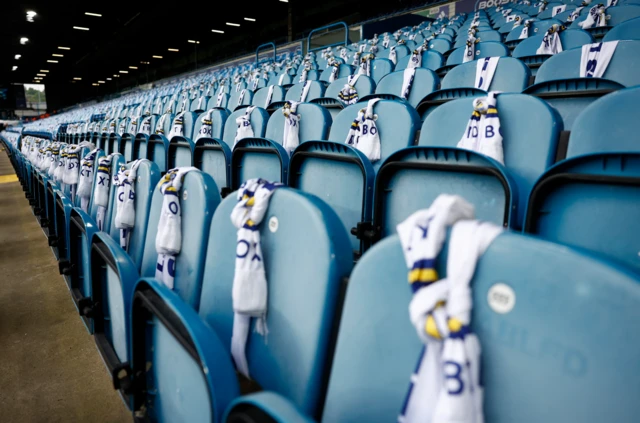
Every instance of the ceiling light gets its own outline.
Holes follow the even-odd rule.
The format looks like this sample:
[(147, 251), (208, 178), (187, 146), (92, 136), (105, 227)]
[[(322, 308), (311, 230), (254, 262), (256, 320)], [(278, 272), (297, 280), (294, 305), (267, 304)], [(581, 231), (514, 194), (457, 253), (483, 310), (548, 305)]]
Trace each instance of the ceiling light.
[(56, 60), (47, 60), (48, 63), (58, 63), (58, 61)]
[(59, 46), (58, 49), (65, 50), (70, 50), (70, 49), (69, 47), (65, 47)]
[(79, 81), (83, 79), (80, 77), (74, 77), (73, 79)]
[(111, 78), (106, 78), (107, 81), (111, 81), (113, 79)]
[(249, 18), (245, 17), (244, 20), (252, 22), (254, 22), (257, 20), (253, 18)]
[(188, 40), (189, 43), (198, 44), (200, 44), (200, 42), (195, 40)]
[(212, 28), (212, 32), (217, 33), (224, 34), (224, 31), (213, 29)]
[(119, 75), (114, 75), (114, 77), (118, 78), (121, 76)]
[(15, 60), (19, 60), (21, 57), (21, 55), (19, 54), (17, 54), (14, 56)]
[(134, 66), (129, 66), (129, 69), (132, 69), (137, 70), (139, 68)]
[(128, 71), (120, 70), (119, 73), (126, 74), (128, 74)]
[(240, 24), (233, 23), (227, 22), (226, 21), (226, 25), (230, 26), (239, 27), (240, 27)]
[(99, 86), (99, 84), (97, 83), (92, 83), (93, 86)]
[(81, 30), (85, 31), (89, 31), (90, 29), (86, 27), (83, 27), (73, 26), (73, 29)]
[(179, 52), (179, 49), (172, 48), (168, 48), (168, 51), (175, 52)]
[(287, 3), (289, 1), (287, 0), (279, 0), (279, 1)]
[(39, 76), (43, 77), (48, 76), (46, 74), (38, 73), (37, 76)]
[(164, 57), (155, 55), (153, 56), (152, 57), (152, 58), (159, 59), (164, 59), (162, 58)]
[(47, 73), (50, 71), (48, 70), (40, 70), (40, 72)]
[(18, 66), (13, 66), (12, 69), (12, 71), (14, 71), (18, 69)]
[(55, 54), (55, 53), (51, 55), (54, 57), (64, 57), (64, 55), (60, 54)]
[(29, 22), (34, 22), (34, 20), (33, 18), (38, 14), (34, 11), (27, 11), (26, 14), (26, 20)]
[(25, 44), (29, 41), (29, 39), (25, 37), (21, 37), (20, 40), (20, 44), (24, 45)]
[(97, 17), (102, 17), (102, 15), (100, 14), (95, 13), (85, 12), (85, 15)]
[(143, 64), (148, 65), (151, 63), (147, 61), (141, 61), (140, 63)]
[(98, 83), (103, 84), (106, 82), (104, 81), (98, 81)]

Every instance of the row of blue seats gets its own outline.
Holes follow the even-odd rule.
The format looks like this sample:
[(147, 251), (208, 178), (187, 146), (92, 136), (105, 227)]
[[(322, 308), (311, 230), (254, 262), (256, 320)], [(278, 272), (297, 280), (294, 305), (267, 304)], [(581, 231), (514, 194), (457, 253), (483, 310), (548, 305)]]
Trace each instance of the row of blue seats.
[[(155, 186), (160, 174), (156, 164), (144, 160), (136, 178), (136, 221), (128, 254), (121, 249), (115, 235), (77, 226), (79, 221), (92, 222), (79, 208), (73, 209), (69, 228), (73, 255), (89, 252), (88, 261), (78, 260), (74, 274), (82, 274), (73, 289), (83, 290), (82, 314), (94, 332), (95, 341), (112, 374), (117, 389), (138, 418), (154, 421), (301, 422), (386, 422), (398, 417), (415, 363), (423, 348), (406, 313), (412, 293), (406, 285), (407, 269), (398, 237), (391, 235), (367, 252), (352, 271), (348, 234), (335, 212), (319, 198), (286, 187), (276, 190), (260, 231), (269, 288), (268, 341), (252, 332), (246, 351), (253, 383), (248, 390), (238, 381), (229, 353), (232, 323), (231, 292), (235, 263), (236, 229), (228, 218), (237, 200), (233, 195), (221, 202), (215, 182), (203, 172), (187, 173), (179, 196), (186, 239), (176, 264), (175, 286), (172, 291), (155, 279), (155, 236), (163, 196)], [(498, 238), (480, 260), (472, 284), (474, 291), (474, 328), (482, 341), (486, 420), (493, 421), (632, 421), (640, 411), (634, 398), (640, 392), (627, 370), (640, 351), (640, 344), (627, 337), (637, 314), (640, 291), (637, 274), (590, 254), (509, 231)], [(511, 290), (513, 310), (498, 312), (490, 294), (505, 283)], [(445, 255), (438, 260), (437, 272), (446, 278)], [(18, 169), (26, 164), (15, 149), (11, 156)], [(109, 210), (114, 211), (115, 196), (112, 189)], [(587, 401), (595, 396), (602, 401)]]

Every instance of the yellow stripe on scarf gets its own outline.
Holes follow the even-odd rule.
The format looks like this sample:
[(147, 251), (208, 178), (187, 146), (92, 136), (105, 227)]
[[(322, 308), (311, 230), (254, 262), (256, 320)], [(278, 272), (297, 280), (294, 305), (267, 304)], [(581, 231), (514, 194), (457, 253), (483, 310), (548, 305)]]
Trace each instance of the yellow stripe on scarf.
[(420, 282), (426, 283), (433, 282), (437, 281), (439, 279), (436, 270), (432, 268), (426, 268), (424, 269), (419, 269), (411, 270), (408, 275), (408, 279), (409, 283)]

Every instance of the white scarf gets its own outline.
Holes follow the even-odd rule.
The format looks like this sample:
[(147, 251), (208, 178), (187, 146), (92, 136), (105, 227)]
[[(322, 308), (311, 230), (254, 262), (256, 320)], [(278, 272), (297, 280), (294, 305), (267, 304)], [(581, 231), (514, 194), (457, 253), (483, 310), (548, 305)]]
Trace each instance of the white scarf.
[(231, 342), (231, 353), (237, 369), (240, 373), (249, 378), (249, 371), (245, 351), (252, 317), (257, 318), (256, 331), (265, 337), (268, 332), (266, 321), (268, 293), (266, 276), (261, 248), (259, 227), (266, 213), (271, 195), (282, 184), (269, 182), (261, 179), (250, 179), (241, 185), (237, 193), (238, 202), (231, 214), (231, 222), (238, 228), (237, 237), (236, 259), (232, 295), (234, 314), (233, 332)]
[(284, 81), (284, 77), (286, 76), (287, 72), (288, 71), (284, 71), (279, 77), (278, 84), (280, 86), (282, 86)]
[(334, 61), (330, 63), (331, 71), (329, 78), (329, 83), (333, 82), (337, 79), (340, 66), (339, 62)]
[(55, 179), (55, 172), (58, 167), (60, 150), (60, 144), (55, 142), (52, 148), (51, 160), (49, 168), (47, 172), (47, 173), (50, 177)]
[[(60, 184), (64, 184), (64, 177), (66, 168), (67, 152), (67, 146), (60, 149), (57, 166), (54, 171), (53, 175), (55, 180)], [(65, 187), (60, 187), (63, 188)]]
[(474, 60), (475, 54), (475, 44), (479, 41), (473, 35), (469, 35), (468, 39), (466, 41), (464, 55), (463, 59), (463, 63), (466, 63), (470, 61)]
[(365, 54), (367, 55), (362, 56), (360, 66), (358, 72), (359, 75), (364, 75), (370, 77), (371, 67), (371, 61), (374, 57), (370, 54)]
[(104, 221), (108, 204), (110, 187), (111, 167), (113, 155), (108, 156), (99, 158), (98, 167), (96, 178), (96, 183), (94, 187), (94, 201), (97, 207), (97, 215), (96, 219), (98, 228), (101, 232), (104, 228)]
[(307, 98), (310, 87), (312, 83), (312, 81), (306, 81), (304, 84), (304, 85), (301, 92), (301, 96), (299, 102), (306, 102), (306, 98)]
[(617, 6), (618, 2), (618, 0), (608, 0), (607, 5), (607, 9), (608, 7)]
[(169, 113), (164, 113), (160, 118), (156, 126), (156, 130), (155, 133), (160, 135), (164, 135), (165, 131), (164, 130), (164, 123), (169, 115)]
[(245, 138), (249, 138), (254, 137), (254, 133), (251, 125), (250, 116), (255, 107), (251, 106), (246, 109), (245, 113), (236, 118), (236, 123), (238, 126), (236, 134), (234, 141), (234, 146), (239, 141)]
[(385, 49), (389, 48), (390, 41), (390, 37), (388, 33), (385, 33), (384, 36), (382, 44)]
[(241, 106), (244, 100), (245, 95), (246, 93), (246, 89), (242, 89), (238, 98), (238, 101), (236, 106)]
[(491, 84), (497, 67), (499, 62), (499, 57), (488, 57), (483, 59), (479, 59), (476, 66), (475, 87), (476, 88), (486, 91), (488, 91)]
[(480, 153), (492, 158), (500, 163), (504, 165), (504, 159), (502, 142), (503, 138), (500, 132), (500, 121), (496, 104), (497, 92), (489, 92), (487, 97), (472, 99), (474, 110), (466, 127), (463, 135), (456, 147), (469, 150)]
[(79, 178), (79, 155), (81, 150), (81, 146), (72, 146), (68, 148), (67, 152), (66, 169), (63, 175), (63, 181), (65, 185), (70, 185), (71, 191), (72, 202), (75, 202), (75, 194), (76, 186), (78, 182)]
[(514, 20), (514, 24), (512, 28), (513, 29), (514, 29), (522, 24), (522, 18), (520, 16), (516, 16), (516, 18)]
[(421, 67), (422, 59), (422, 53), (425, 47), (421, 46), (414, 50), (408, 63), (407, 67), (404, 71), (403, 76), (403, 83), (401, 89), (401, 97), (406, 100), (409, 97), (414, 80), (416, 68)]
[(305, 62), (303, 66), (303, 69), (300, 77), (298, 82), (301, 83), (306, 83), (307, 81), (308, 76), (308, 72), (310, 69), (310, 64), (309, 62)]
[(128, 252), (128, 247), (130, 235), (135, 223), (135, 188), (134, 184), (136, 179), (137, 169), (142, 159), (133, 161), (129, 170), (122, 164), (120, 169), (113, 178), (113, 185), (117, 186), (116, 211), (114, 223), (116, 228), (120, 230), (120, 245), (124, 251)]
[(577, 24), (583, 29), (587, 29), (591, 28), (595, 25), (597, 27), (602, 27), (606, 26), (606, 7), (602, 4), (597, 4), (590, 9), (587, 17), (582, 21)]
[(184, 116), (185, 112), (184, 111), (177, 114), (174, 119), (173, 122), (168, 138), (170, 139), (176, 136), (184, 136)]
[(619, 41), (611, 41), (609, 42), (589, 44), (582, 46), (580, 69), (580, 77), (587, 78), (601, 78), (604, 74), (615, 52), (618, 42)]
[(283, 140), (283, 147), (290, 156), (299, 144), (299, 122), (301, 117), (297, 112), (298, 102), (292, 101), (287, 101), (282, 110), (283, 114), (285, 118)]
[(176, 257), (181, 251), (182, 240), (181, 221), (180, 190), (182, 186), (184, 176), (197, 168), (193, 167), (181, 167), (170, 170), (165, 174), (160, 182), (159, 187), (160, 191), (163, 195), (163, 202), (157, 232), (155, 244), (158, 257), (155, 278), (163, 282), (170, 290), (174, 288), (175, 267)]
[(264, 108), (267, 109), (272, 100), (274, 89), (274, 85), (270, 85), (268, 88), (268, 91), (266, 99), (265, 98)]
[(224, 93), (221, 86), (221, 88), (217, 96), (216, 103), (216, 108), (220, 108), (222, 107), (222, 103), (224, 99)]
[(344, 61), (346, 64), (348, 60), (348, 56), (346, 48), (342, 48), (340, 51), (340, 56)]
[(344, 86), (342, 90), (338, 93), (338, 97), (340, 101), (342, 101), (344, 105), (349, 105), (357, 103), (359, 99), (358, 94), (355, 88), (357, 81), (361, 75), (358, 73), (347, 78), (347, 82)]
[[(411, 377), (410, 387), (398, 422), (405, 423), (438, 422), (443, 423), (480, 423), (484, 422), (483, 409), (483, 389), (480, 383), (481, 348), (478, 338), (470, 329), (471, 322), (472, 298), (470, 283), (475, 271), (477, 261), (503, 229), (497, 225), (470, 220), (474, 215), (474, 207), (459, 196), (441, 194), (428, 209), (416, 212), (396, 227), (409, 271), (408, 278), (413, 294), (409, 309), (410, 320), (416, 329), (419, 339), (425, 344), (415, 372)], [(453, 225), (451, 233), (447, 263), (447, 278), (440, 279), (434, 266), (444, 241), (447, 227)]]
[(519, 39), (525, 39), (529, 37), (529, 28), (533, 20), (527, 19), (529, 20), (525, 20), (524, 23), (523, 28), (519, 37)]
[(559, 53), (563, 51), (561, 40), (559, 34), (564, 30), (563, 26), (557, 24), (553, 24), (546, 32), (541, 43), (540, 47), (536, 50), (536, 54), (542, 55), (544, 54), (553, 55)]
[(559, 5), (561, 6), (556, 6), (552, 8), (552, 17), (554, 17), (558, 14), (564, 12), (566, 9), (566, 5)]
[(381, 145), (379, 132), (375, 122), (378, 116), (373, 114), (374, 105), (381, 99), (377, 98), (369, 101), (366, 109), (361, 109), (352, 124), (345, 143), (361, 151), (372, 162), (380, 160), (381, 154)]
[(506, 17), (505, 22), (513, 22), (516, 18), (517, 15), (510, 15)]
[(141, 121), (139, 133), (145, 134), (146, 135), (150, 135), (151, 133), (151, 121), (152, 117), (151, 116), (147, 116)]
[(93, 168), (95, 159), (98, 149), (94, 149), (83, 158), (79, 174), (79, 180), (76, 194), (81, 198), (81, 209), (86, 212), (88, 212), (88, 207), (92, 189), (93, 181)]
[(201, 121), (201, 126), (196, 137), (194, 141), (198, 141), (199, 139), (204, 137), (208, 138), (212, 138), (212, 117), (213, 109), (211, 109), (202, 116)]
[(541, 4), (540, 5), (538, 11), (540, 13), (544, 11), (545, 10), (548, 3), (547, 1), (543, 1), (539, 3)]
[(394, 64), (394, 67), (397, 63), (397, 59), (396, 46), (392, 46), (389, 52), (389, 56), (388, 57), (390, 61)]

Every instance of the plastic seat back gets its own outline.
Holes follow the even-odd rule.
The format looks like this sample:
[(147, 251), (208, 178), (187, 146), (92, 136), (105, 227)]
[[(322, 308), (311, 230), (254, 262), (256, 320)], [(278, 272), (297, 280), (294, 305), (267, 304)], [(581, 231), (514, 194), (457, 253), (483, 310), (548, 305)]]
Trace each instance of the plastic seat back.
[[(269, 289), (267, 323), (269, 330), (268, 341), (253, 331), (249, 334), (246, 351), (250, 375), (263, 389), (273, 391), (285, 396), (309, 415), (317, 414), (323, 392), (321, 381), (328, 370), (329, 344), (331, 329), (337, 318), (340, 287), (353, 265), (347, 232), (332, 209), (316, 197), (281, 187), (271, 197), (268, 210), (260, 227), (260, 240)], [(237, 229), (228, 218), (237, 201), (234, 195), (225, 199), (216, 212), (211, 225), (201, 301), (199, 311), (200, 315), (217, 334), (225, 347), (230, 345), (233, 324), (232, 289), (238, 240)], [(296, 251), (296, 260), (292, 260), (291, 251)]]
[[(548, 19), (546, 20), (535, 20), (530, 23), (530, 26), (528, 31), (529, 37), (537, 35), (543, 34), (554, 24), (560, 25), (563, 23), (556, 19)], [(521, 25), (512, 30), (506, 37), (506, 45), (515, 47), (521, 41), (520, 36), (524, 27), (525, 26)]]
[[(356, 82), (354, 87), (356, 90), (360, 98), (364, 97), (373, 93), (376, 85), (374, 81), (370, 78), (364, 75), (361, 75)], [(324, 97), (339, 100), (338, 96), (340, 92), (348, 82), (348, 77), (337, 79), (327, 87)]]
[(634, 18), (625, 21), (616, 25), (608, 31), (602, 40), (604, 42), (619, 40), (640, 40), (640, 18)]
[[(475, 60), (487, 57), (498, 57), (509, 56), (509, 49), (503, 43), (488, 41), (490, 42), (480, 42), (475, 45)], [(446, 64), (448, 66), (462, 64), (465, 51), (465, 47), (461, 47), (453, 50), (447, 59)]]
[(377, 85), (382, 78), (390, 73), (394, 71), (394, 66), (392, 62), (388, 59), (376, 58), (371, 63), (371, 77)]
[(262, 88), (257, 91), (254, 96), (251, 104), (266, 109), (274, 102), (279, 102), (284, 100), (285, 96), (285, 91), (283, 87), (278, 85), (273, 85), (273, 90), (271, 99), (268, 102), (268, 95), (269, 87)]
[(211, 112), (211, 132), (208, 131), (208, 126), (206, 126), (207, 130), (207, 134), (203, 134), (200, 136), (211, 138), (222, 138), (224, 126), (230, 114), (226, 109), (215, 108), (211, 110), (202, 112), (196, 119), (196, 122), (194, 127), (192, 139), (195, 141), (200, 134), (204, 119), (208, 116), (209, 111)]
[[(562, 128), (562, 123), (557, 115), (545, 102), (533, 97), (519, 94), (502, 94), (498, 96), (497, 107), (500, 120), (500, 132), (503, 138), (504, 161), (508, 176), (499, 175), (503, 167), (487, 161), (484, 156), (477, 154), (470, 156), (462, 150), (458, 152), (446, 149), (456, 148), (466, 128), (473, 109), (473, 98), (453, 100), (440, 106), (431, 113), (423, 123), (418, 146), (431, 148), (419, 154), (414, 153), (406, 158), (404, 153), (394, 156), (401, 166), (403, 161), (422, 161), (428, 169), (391, 173), (385, 179), (379, 178), (378, 194), (384, 186), (397, 187), (380, 199), (383, 203), (379, 217), (384, 235), (388, 235), (393, 228), (413, 212), (428, 206), (440, 194), (446, 192), (461, 195), (475, 205), (478, 218), (500, 224), (510, 222), (513, 227), (520, 227), (530, 191), (538, 177), (555, 162), (558, 136)], [(475, 172), (479, 168), (496, 168), (490, 172)], [(515, 201), (515, 211), (511, 211), (510, 201)], [(454, 166), (448, 170), (435, 165)]]
[[(183, 239), (181, 251), (176, 257), (173, 290), (184, 302), (196, 309), (199, 305), (208, 235), (206, 230), (209, 226), (214, 212), (221, 200), (218, 188), (210, 175), (199, 171), (192, 171), (185, 175), (182, 187), (178, 195), (181, 213), (181, 228)], [(163, 194), (159, 191), (159, 183), (153, 192), (148, 219), (148, 226), (144, 244), (140, 273), (141, 277), (155, 277), (158, 254), (156, 250), (156, 239), (163, 200)]]
[[(340, 64), (338, 72), (336, 79), (344, 78), (351, 75), (353, 72), (353, 67), (349, 65), (344, 64)], [(319, 79), (320, 81), (329, 82), (330, 77), (332, 70), (331, 68), (324, 68), (321, 74)]]
[[(439, 79), (432, 70), (420, 68), (418, 68), (414, 75), (414, 79), (409, 96), (406, 100), (410, 104), (415, 108), (419, 104), (423, 97), (435, 91), (439, 81)], [(404, 70), (394, 72), (384, 77), (379, 83), (376, 88), (376, 94), (392, 95), (400, 98), (402, 94), (402, 90), (404, 74)]]
[(237, 91), (234, 89), (232, 89), (227, 106), (228, 109), (233, 112), (242, 106), (251, 105), (254, 94), (254, 92), (249, 89), (244, 89), (244, 95), (242, 95), (243, 90)]
[(527, 89), (526, 92), (546, 99), (552, 106), (558, 110), (564, 121), (565, 129), (571, 130), (576, 117), (594, 100), (609, 92), (625, 87), (629, 87), (640, 84), (640, 73), (634, 71), (640, 55), (640, 41), (619, 41), (615, 52), (605, 72), (601, 78), (580, 78), (580, 66), (582, 49), (569, 50), (553, 56), (543, 63), (536, 74), (535, 85)]
[[(588, 249), (610, 257), (640, 271), (639, 243), (640, 225), (635, 217), (640, 206), (640, 147), (637, 142), (636, 132), (635, 105), (640, 98), (640, 88), (628, 88), (610, 94), (592, 103), (577, 118), (569, 140), (566, 160), (557, 164), (539, 180), (531, 196), (525, 230), (552, 241)], [(602, 125), (606, 115), (606, 125)]]
[[(141, 161), (138, 167), (134, 184), (135, 196), (135, 220), (134, 227), (130, 234), (128, 253), (138, 270), (140, 270), (145, 241), (147, 233), (147, 223), (150, 215), (151, 199), (157, 184), (161, 177), (160, 170), (156, 164), (145, 159)], [(115, 223), (117, 201), (121, 201), (117, 198), (117, 187), (113, 184), (110, 189), (110, 195), (111, 201), (109, 211), (110, 215), (109, 226), (105, 226), (106, 230), (115, 241), (119, 242), (120, 238), (120, 229), (116, 228)], [(126, 167), (131, 169), (131, 164), (127, 164)]]
[[(522, 92), (529, 85), (530, 71), (520, 60), (509, 57), (501, 57), (498, 62), (492, 81), (487, 91), (514, 92)], [(475, 87), (475, 82), (478, 60), (460, 64), (448, 72), (442, 80), (441, 89), (468, 88)]]
[[(493, 41), (494, 42), (502, 42), (502, 38), (501, 34), (497, 31), (493, 30), (487, 30), (485, 31), (478, 31), (475, 36), (481, 42)], [(454, 48), (464, 47), (466, 43), (467, 37), (466, 33), (460, 35), (457, 37), (453, 47)]]
[[(306, 103), (314, 99), (324, 97), (324, 95), (326, 88), (324, 84), (318, 81), (312, 81), (307, 94)], [(299, 101), (303, 92), (304, 84), (300, 83), (295, 83), (287, 92), (285, 98), (286, 101)]]
[[(640, 351), (640, 341), (625, 336), (640, 316), (640, 287), (637, 276), (615, 266), (565, 247), (514, 233), (504, 233), (496, 238), (479, 260), (471, 284), (473, 299), (472, 328), (478, 335), (482, 350), (482, 381), (484, 388), (484, 419), (493, 422), (561, 422), (576, 421), (593, 423), (613, 419), (617, 421), (633, 421), (640, 410), (635, 398), (638, 388), (628, 376), (628, 363), (634, 362)], [(406, 282), (407, 269), (399, 239), (395, 236), (377, 244), (362, 258), (353, 271), (345, 301), (322, 422), (339, 421), (382, 423), (396, 420), (403, 407), (412, 374), (424, 348), (406, 311), (413, 296)], [(438, 275), (446, 277), (445, 254), (441, 253), (437, 264)], [(593, 397), (616, 401), (616, 407), (612, 410), (605, 401), (590, 401)], [(537, 398), (545, 407), (531, 403), (530, 398)], [(588, 319), (598, 310), (596, 321)], [(625, 348), (610, 348), (623, 344)]]
[[(275, 111), (269, 119), (266, 130), (265, 139), (257, 138), (251, 138), (240, 141), (234, 149), (232, 157), (232, 189), (236, 189), (245, 181), (252, 178), (262, 178), (269, 181), (276, 182), (288, 183), (288, 175), (289, 155), (283, 147), (285, 118), (281, 108)], [(324, 107), (314, 104), (302, 103), (297, 106), (297, 113), (300, 117), (299, 124), (299, 142), (301, 143), (311, 140), (326, 140), (332, 123), (331, 115)]]
[[(435, 71), (439, 68), (444, 64), (444, 58), (440, 52), (433, 50), (427, 50), (422, 52), (421, 57), (422, 55), (421, 67)], [(395, 67), (395, 71), (404, 70), (407, 66), (413, 54), (399, 58)]]
[[(541, 45), (545, 34), (539, 34), (525, 39), (516, 46), (512, 54), (513, 57), (519, 58), (525, 62), (530, 68), (538, 67), (551, 55), (538, 55), (537, 52)], [(590, 44), (595, 41), (589, 32), (579, 29), (568, 29), (563, 31), (559, 35), (563, 50), (568, 50), (580, 47), (586, 44)]]
[(438, 52), (442, 54), (444, 54), (450, 50), (451, 50), (451, 44), (449, 41), (442, 39), (434, 39), (429, 42), (429, 50), (433, 50)]

